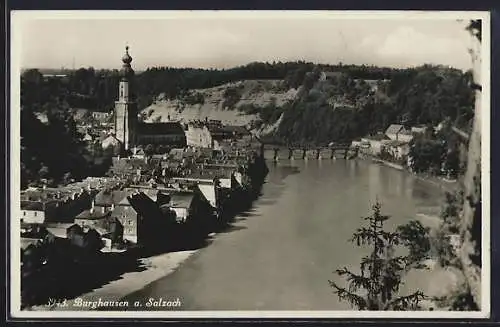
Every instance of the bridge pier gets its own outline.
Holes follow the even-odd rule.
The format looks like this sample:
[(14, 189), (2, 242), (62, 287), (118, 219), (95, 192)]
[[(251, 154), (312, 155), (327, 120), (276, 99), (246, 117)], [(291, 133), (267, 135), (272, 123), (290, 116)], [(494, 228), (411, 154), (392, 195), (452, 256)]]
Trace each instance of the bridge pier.
[[(288, 146), (290, 147), (281, 148), (277, 146), (271, 148), (261, 144), (260, 150), (261, 154), (267, 152), (268, 158), (272, 150), (272, 160), (276, 162), (280, 160), (280, 153), (283, 158), (288, 158), (288, 160), (292, 160), (299, 159), (307, 160), (312, 159), (321, 160), (325, 159), (329, 157), (332, 161), (338, 158), (337, 157), (346, 159), (358, 155), (358, 149), (352, 149), (348, 146), (344, 145), (339, 145), (328, 147), (320, 148), (322, 147), (317, 147), (310, 149), (300, 146), (296, 147)], [(352, 150), (355, 153), (351, 153)], [(288, 153), (286, 154), (287, 149)]]

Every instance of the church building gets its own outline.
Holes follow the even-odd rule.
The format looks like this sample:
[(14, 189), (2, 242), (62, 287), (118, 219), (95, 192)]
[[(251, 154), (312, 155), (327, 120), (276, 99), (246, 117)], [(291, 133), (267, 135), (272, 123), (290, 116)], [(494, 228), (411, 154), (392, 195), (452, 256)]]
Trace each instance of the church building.
[(126, 50), (122, 59), (123, 65), (121, 71), (121, 78), (119, 84), (119, 94), (118, 99), (115, 103), (114, 128), (114, 136), (120, 143), (123, 150), (130, 150), (137, 146), (146, 146), (150, 144), (156, 146), (160, 145), (173, 148), (186, 147), (186, 138), (183, 126), (180, 122), (171, 122), (151, 123), (139, 122), (138, 117), (138, 109), (131, 92), (131, 84), (134, 76), (134, 72), (131, 66), (132, 59), (128, 51), (129, 47), (126, 45)]

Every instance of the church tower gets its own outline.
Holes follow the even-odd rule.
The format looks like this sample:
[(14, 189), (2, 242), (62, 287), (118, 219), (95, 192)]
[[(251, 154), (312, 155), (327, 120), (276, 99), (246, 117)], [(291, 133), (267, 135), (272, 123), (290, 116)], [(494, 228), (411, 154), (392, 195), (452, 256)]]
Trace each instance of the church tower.
[(132, 148), (135, 144), (136, 134), (136, 129), (138, 122), (137, 106), (131, 97), (130, 88), (130, 84), (134, 76), (134, 72), (130, 64), (132, 62), (132, 58), (128, 52), (129, 47), (127, 45), (124, 56), (122, 58), (123, 65), (120, 73), (121, 77), (119, 84), (119, 92), (118, 101), (115, 102), (115, 111), (114, 124), (115, 136), (122, 144), (125, 150)]

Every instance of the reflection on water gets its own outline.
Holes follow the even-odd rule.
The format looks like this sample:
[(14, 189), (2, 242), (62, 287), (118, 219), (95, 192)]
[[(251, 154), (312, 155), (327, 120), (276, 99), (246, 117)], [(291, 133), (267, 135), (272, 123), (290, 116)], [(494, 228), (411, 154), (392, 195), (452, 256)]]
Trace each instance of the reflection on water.
[[(262, 190), (262, 195), (254, 204), (251, 214), (242, 213), (236, 223), (245, 227), (217, 236), (215, 241), (208, 247), (202, 250), (173, 274), (150, 285), (129, 299), (167, 296), (183, 298), (183, 310), (349, 310), (349, 306), (334, 295), (328, 285), (328, 279), (337, 278), (331, 272), (344, 266), (357, 271), (361, 257), (366, 254), (366, 249), (358, 248), (347, 241), (354, 231), (363, 223), (362, 218), (370, 214), (371, 206), (377, 199), (382, 203), (382, 212), (393, 217), (388, 222), (388, 227), (394, 227), (416, 218), (418, 212), (434, 210), (439, 207), (442, 196), (441, 191), (401, 171), (369, 162), (338, 160), (281, 160), (275, 164), (268, 162), (270, 171)], [(407, 286), (411, 289), (415, 285), (409, 282)]]

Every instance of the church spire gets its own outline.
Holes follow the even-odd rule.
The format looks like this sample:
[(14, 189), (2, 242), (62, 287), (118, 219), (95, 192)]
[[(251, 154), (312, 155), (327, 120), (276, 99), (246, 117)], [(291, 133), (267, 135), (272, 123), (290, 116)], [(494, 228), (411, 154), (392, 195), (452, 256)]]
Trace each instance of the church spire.
[(130, 46), (126, 45), (125, 50), (125, 54), (122, 58), (123, 63), (126, 65), (130, 65), (131, 61), (132, 61), (132, 57), (129, 54), (128, 49), (129, 51), (129, 47)]
[(129, 47), (127, 44), (125, 48), (125, 53), (122, 58), (123, 65), (121, 71), (122, 79), (127, 79), (134, 75), (134, 72), (130, 64), (132, 62), (132, 58), (129, 53)]
[(119, 83), (119, 90), (118, 101), (115, 102), (115, 119), (114, 126), (116, 138), (121, 142), (125, 150), (130, 149), (135, 143), (135, 139), (137, 120), (137, 107), (131, 96), (131, 85), (133, 78), (134, 72), (131, 66), (132, 58), (129, 53), (129, 48), (128, 44), (125, 48), (125, 53), (122, 58), (123, 65), (121, 71), (120, 70), (121, 79)]

